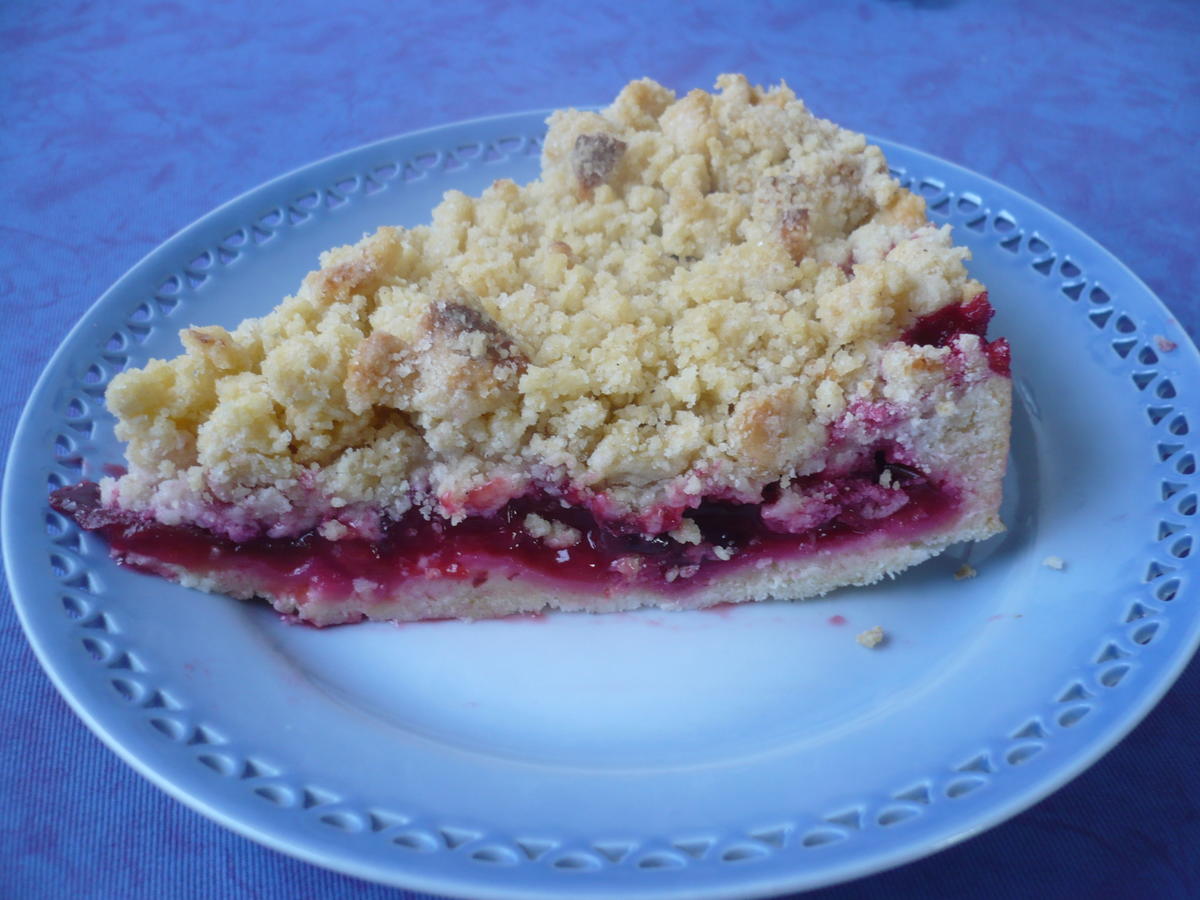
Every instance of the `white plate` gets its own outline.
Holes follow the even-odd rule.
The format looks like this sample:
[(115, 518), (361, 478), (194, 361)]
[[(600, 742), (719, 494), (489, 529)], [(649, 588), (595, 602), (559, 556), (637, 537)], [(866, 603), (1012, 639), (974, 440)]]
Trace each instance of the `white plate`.
[[(250, 837), (323, 866), (408, 888), (481, 897), (753, 897), (827, 884), (914, 859), (993, 825), (1046, 795), (1095, 760), (1144, 715), (1180, 672), (1200, 638), (1191, 586), (1196, 498), (1196, 351), (1143, 284), (1074, 227), (999, 185), (918, 152), (882, 143), (899, 175), (928, 198), (934, 220), (953, 223), (998, 311), (993, 331), (1013, 341), (1016, 407), (1004, 537), (954, 550), (890, 583), (805, 604), (774, 603), (705, 612), (546, 617), (471, 624), (364, 625), (320, 631), (285, 625), (265, 607), (199, 594), (115, 567), (100, 542), (47, 509), (46, 492), (122, 459), (100, 397), (112, 371), (179, 351), (175, 330), (191, 323), (235, 324), (293, 291), (320, 251), (384, 224), (419, 224), (446, 188), (476, 192), (496, 177), (533, 178), (542, 114), (470, 122), (384, 141), (307, 167), (254, 190), (193, 224), (138, 264), (89, 311), (49, 364), (24, 414), (6, 471), (3, 539), (13, 594), (32, 645), (56, 684), (87, 724), (137, 769), (184, 802)], [(858, 646), (855, 633), (881, 624), (892, 639), (875, 652)], [(957, 582), (952, 574), (968, 558), (979, 577)], [(1063, 572), (1041, 565), (1051, 554), (1067, 561)], [(1180, 343), (1166, 352), (1157, 334)]]

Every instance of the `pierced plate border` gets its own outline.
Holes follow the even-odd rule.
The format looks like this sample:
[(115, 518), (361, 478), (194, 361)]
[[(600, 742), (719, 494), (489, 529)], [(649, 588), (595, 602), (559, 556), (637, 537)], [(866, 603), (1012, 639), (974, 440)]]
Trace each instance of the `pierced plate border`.
[[(1136, 684), (1144, 696), (1123, 722), (1091, 736), (1089, 758), (1049, 779), (1026, 803), (993, 817), (997, 822), (1046, 795), (1102, 754), (1144, 715), (1180, 672), (1200, 639), (1200, 617), (1183, 599), (1195, 567), (1196, 447), (1182, 369), (1197, 370), (1194, 346), (1153, 333), (1152, 322), (1170, 320), (1148, 289), (1077, 229), (1008, 190), (946, 162), (880, 140), (901, 183), (926, 198), (931, 220), (975, 232), (1028, 267), (1034, 277), (1055, 281), (1059, 294), (1111, 349), (1110, 366), (1124, 371), (1145, 412), (1144, 431), (1156, 459), (1158, 527), (1141, 582), (1124, 601), (1079, 677), (1050, 691), (1044, 704), (968, 759), (948, 761), (939, 773), (913, 784), (897, 785), (885, 802), (866, 802), (818, 816), (749, 826), (735, 833), (711, 831), (659, 836), (598, 836), (583, 842), (537, 835), (515, 835), (358, 804), (243, 747), (223, 733), (219, 722), (197, 721), (184, 697), (162, 687), (110, 611), (80, 531), (45, 504), (46, 492), (75, 481), (96, 452), (95, 439), (105, 386), (156, 329), (179, 327), (179, 309), (203, 299), (207, 285), (242, 257), (361, 198), (418, 181), (540, 153), (542, 113), (479, 121), (512, 122), (510, 134), (486, 142), (455, 140), (466, 123), (381, 142), (313, 164), (250, 192), (187, 228), (131, 271), (142, 274), (168, 245), (178, 262), (128, 308), (123, 325), (97, 344), (87, 359), (65, 360), (64, 349), (77, 345), (89, 312), (48, 366), (22, 418), (6, 472), (4, 519), (5, 554), (21, 619), (43, 665), (85, 721), (121, 752), (121, 728), (92, 717), (50, 658), (64, 639), (90, 658), (114, 705), (132, 711), (144, 729), (220, 781), (239, 783), (256, 801), (299, 816), (335, 834), (386, 843), (398, 852), (393, 884), (457, 891), (467, 884), (413, 875), (422, 858), (449, 852), (483, 871), (534, 867), (565, 876), (556, 891), (571, 892), (589, 872), (602, 884), (607, 871), (664, 872), (751, 864), (791, 854), (798, 877), (765, 885), (762, 894), (819, 885), (803, 878), (804, 857), (878, 829), (890, 830), (945, 804), (967, 804), (1017, 767), (1034, 766), (1058, 736), (1087, 729), (1096, 709)], [(29, 528), (29, 505), (13, 503), (15, 471), (30, 472), (39, 469), (44, 553), (37, 561), (17, 556), (9, 545), (14, 528)], [(297, 184), (286, 202), (270, 203), (216, 240), (191, 240), (204, 224), (246, 199)], [(54, 581), (63, 627), (54, 634), (37, 632), (25, 607), (46, 599), (15, 588), (37, 566), (35, 578)], [(333, 180), (304, 181), (342, 159), (368, 162)], [(422, 137), (431, 149), (393, 159), (385, 152), (391, 143)], [(52, 393), (53, 429), (33, 429), (30, 413)], [(638, 896), (677, 891), (677, 880), (638, 887)], [(1169, 656), (1156, 656), (1172, 628), (1179, 631)], [(521, 885), (522, 896), (543, 896), (546, 887)], [(379, 876), (327, 862), (354, 875)], [(249, 834), (282, 849), (270, 835)], [(138, 767), (153, 778), (153, 764)], [(916, 851), (890, 864), (924, 855)], [(236, 822), (237, 810), (221, 813)], [(510, 896), (505, 888), (486, 895)]]

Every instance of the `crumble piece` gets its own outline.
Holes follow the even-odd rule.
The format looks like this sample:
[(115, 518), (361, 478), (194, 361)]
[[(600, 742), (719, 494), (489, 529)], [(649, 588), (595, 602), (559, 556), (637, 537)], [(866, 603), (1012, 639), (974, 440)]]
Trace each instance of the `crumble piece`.
[(701, 544), (703, 537), (701, 530), (694, 520), (689, 518), (685, 518), (679, 527), (667, 533), (669, 537), (682, 544)]
[(954, 574), (955, 580), (962, 580), (972, 578), (977, 575), (977, 570), (968, 564), (964, 563)]
[(581, 190), (590, 191), (609, 180), (627, 147), (625, 142), (606, 133), (578, 134), (571, 155), (571, 165)]
[(1048, 568), (1061, 571), (1065, 569), (1066, 565), (1065, 561), (1061, 557), (1055, 556), (1048, 556), (1042, 561), (1042, 565)]
[(526, 515), (523, 521), (523, 527), (532, 537), (540, 538), (546, 546), (556, 549), (563, 549), (575, 546), (580, 541), (582, 536), (579, 530), (559, 521), (548, 520), (535, 513), (531, 513)]
[(883, 643), (886, 639), (886, 635), (881, 626), (876, 626), (858, 634), (856, 637), (857, 642), (865, 648), (872, 649)]

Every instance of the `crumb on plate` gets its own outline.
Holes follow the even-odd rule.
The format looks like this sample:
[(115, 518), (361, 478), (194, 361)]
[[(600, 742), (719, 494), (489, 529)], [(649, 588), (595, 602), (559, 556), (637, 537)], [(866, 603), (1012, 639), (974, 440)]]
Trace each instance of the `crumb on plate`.
[(1042, 565), (1048, 568), (1060, 571), (1065, 569), (1066, 565), (1065, 561), (1060, 557), (1051, 555), (1046, 557), (1042, 562)]
[(867, 648), (875, 648), (884, 642), (886, 637), (884, 630), (879, 625), (857, 634), (856, 640), (859, 644)]
[(1155, 335), (1154, 339), (1157, 346), (1162, 352), (1172, 352), (1178, 347), (1177, 343), (1162, 335)]
[(962, 580), (975, 577), (978, 573), (973, 567), (965, 563), (955, 572), (954, 576), (956, 580)]

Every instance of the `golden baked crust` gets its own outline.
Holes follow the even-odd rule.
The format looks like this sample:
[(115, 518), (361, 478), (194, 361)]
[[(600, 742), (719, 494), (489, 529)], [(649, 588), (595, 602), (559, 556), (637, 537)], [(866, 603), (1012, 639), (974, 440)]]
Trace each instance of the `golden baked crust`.
[[(215, 326), (183, 330), (184, 355), (116, 376), (106, 396), (128, 448), (129, 473), (103, 484), (105, 500), (169, 523), (196, 523), (233, 538), (291, 535), (332, 523), (366, 535), (379, 515), (398, 517), (414, 506), (451, 520), (492, 511), (533, 486), (564, 486), (601, 519), (632, 521), (646, 534), (679, 529), (681, 512), (705, 495), (759, 502), (763, 488), (831, 466), (830, 428), (852, 435), (861, 409), (887, 402), (906, 411), (891, 435), (997, 499), (1007, 437), (1007, 380), (989, 372), (983, 341), (966, 334), (953, 347), (911, 346), (898, 339), (919, 317), (983, 292), (962, 267), (966, 252), (925, 220), (923, 201), (892, 180), (881, 152), (859, 136), (813, 116), (785, 85), (765, 90), (725, 74), (715, 95), (695, 90), (681, 99), (651, 80), (633, 81), (603, 113), (567, 111), (550, 116), (541, 179), (523, 187), (498, 179), (478, 199), (450, 190), (426, 227), (381, 229), (358, 243), (327, 252), (293, 298), (230, 332)], [(955, 440), (976, 444), (981, 428), (992, 445), (985, 473), (977, 454), (964, 470)], [(999, 380), (1006, 384), (973, 398), (972, 387)]]

